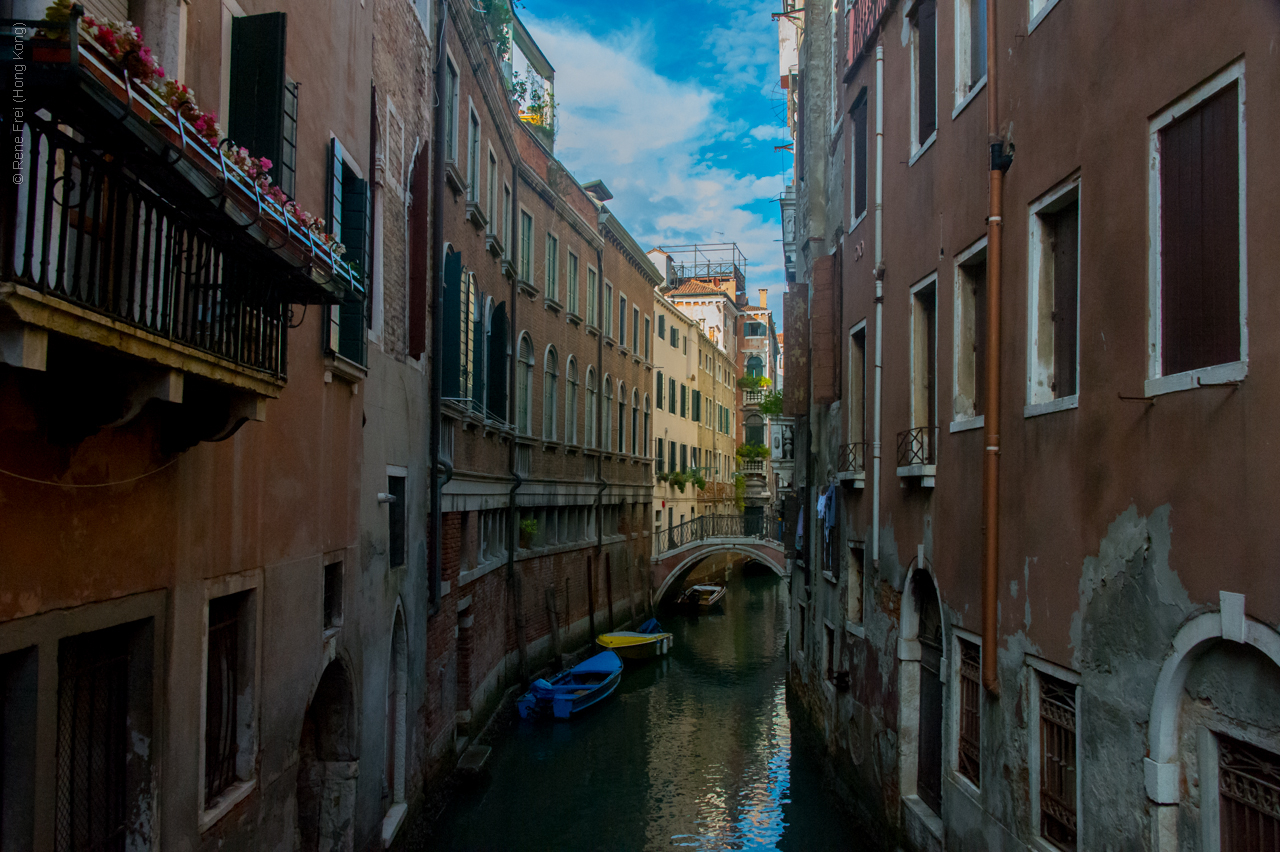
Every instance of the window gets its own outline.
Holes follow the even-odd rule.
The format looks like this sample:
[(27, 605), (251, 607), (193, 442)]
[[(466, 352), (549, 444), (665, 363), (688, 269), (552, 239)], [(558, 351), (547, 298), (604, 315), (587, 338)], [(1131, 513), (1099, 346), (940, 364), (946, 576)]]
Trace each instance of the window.
[(764, 337), (767, 333), (767, 327), (765, 323), (756, 321), (749, 321), (744, 323), (744, 337)]
[(835, 680), (837, 647), (834, 627), (830, 625), (824, 625), (824, 674), (826, 681), (832, 684)]
[(764, 363), (762, 359), (756, 355), (752, 355), (747, 359), (745, 368), (747, 377), (760, 378), (764, 376)]
[(658, 371), (656, 383), (656, 399), (658, 410), (663, 410), (664, 388), (664, 379), (662, 371)]
[(679, 344), (679, 329), (673, 324), (670, 330), (670, 339), (672, 348), (678, 348)]
[(1056, 848), (1069, 851), (1077, 849), (1076, 686), (1042, 671), (1037, 671), (1039, 715), (1037, 738), (1039, 817), (1038, 834)]
[(851, 216), (850, 221), (856, 225), (866, 213), (868, 204), (867, 180), (868, 170), (868, 102), (865, 88), (856, 101), (850, 113), (852, 137), (852, 160), (850, 172)]
[(746, 419), (744, 424), (745, 436), (745, 443), (752, 445), (764, 445), (764, 423), (763, 418), (756, 414), (751, 414)]
[(496, 234), (498, 229), (497, 211), (496, 207), (497, 199), (497, 158), (491, 150), (488, 159), (488, 169), (486, 183), (486, 214), (488, 221), (487, 234)]
[(565, 439), (567, 443), (576, 445), (578, 441), (577, 412), (578, 390), (578, 371), (576, 359), (570, 355), (567, 366), (566, 375), (567, 382), (566, 389), (565, 424)]
[(666, 455), (664, 450), (665, 448), (666, 441), (662, 439), (656, 440), (656, 471), (660, 473), (664, 471), (664, 463)]
[(619, 345), (625, 348), (627, 341), (627, 299), (624, 295), (619, 294)]
[(520, 434), (528, 436), (532, 434), (531, 409), (531, 384), (534, 361), (532, 344), (527, 334), (521, 336), (519, 346), (517, 369), (517, 429)]
[(255, 763), (252, 712), (245, 718), (240, 718), (240, 710), (252, 708), (254, 611), (251, 605), (251, 591), (211, 599), (208, 604), (205, 706), (204, 713), (204, 808), (212, 808), (222, 794), (234, 785), (250, 779)]
[(983, 413), (986, 363), (986, 283), (987, 273), (986, 244), (984, 239), (974, 248), (962, 255), (956, 267), (955, 312), (955, 382), (953, 404), (953, 419), (959, 421), (974, 418)]
[(680, 471), (683, 473), (688, 471), (688, 448), (687, 444), (680, 444)]
[(649, 316), (645, 316), (644, 321), (644, 332), (643, 353), (646, 361), (650, 360), (651, 354), (651, 321)]
[(1223, 382), (1242, 379), (1247, 356), (1244, 213), (1245, 206), (1244, 153), (1244, 84), (1242, 59), (1154, 119), (1151, 132), (1151, 251), (1152, 289), (1149, 378), (1153, 379), (1191, 372), (1180, 383), (1154, 382), (1149, 392), (1191, 387), (1197, 378)]
[(549, 347), (544, 357), (544, 370), (543, 429), (542, 436), (544, 440), (551, 441), (556, 440), (557, 384), (558, 374), (557, 354), (554, 347)]
[(985, 80), (987, 56), (986, 48), (987, 10), (987, 0), (956, 0), (956, 49), (955, 53), (956, 73), (955, 104), (960, 105)]
[(958, 707), (959, 715), (956, 770), (974, 785), (980, 787), (981, 699), (980, 670), (980, 646), (965, 639), (957, 638), (959, 653)]
[(848, 377), (849, 381), (849, 405), (848, 442), (853, 444), (865, 442), (866, 403), (865, 392), (866, 334), (865, 321), (857, 326), (850, 332)]
[(910, 17), (912, 52), (912, 140), (911, 150), (914, 155), (929, 142), (936, 130), (936, 0), (920, 0), (913, 9)]
[(463, 270), (461, 254), (451, 249), (446, 252), (443, 280), (444, 287), (443, 300), (444, 313), (440, 325), (443, 340), (442, 395), (446, 398), (473, 405), (476, 380), (481, 378), (476, 350), (484, 328), (477, 329), (477, 320), (482, 324), (482, 306), (474, 273)]
[(677, 459), (677, 454), (676, 443), (673, 441), (669, 441), (668, 444), (669, 449), (668, 458), (668, 473), (676, 471)]
[(681, 418), (687, 418), (688, 414), (688, 389), (686, 385), (682, 383), (680, 386), (680, 405), (679, 414)]
[(648, 457), (650, 452), (651, 430), (651, 404), (649, 395), (645, 393), (644, 398), (643, 429), (643, 444), (645, 457)]
[(548, 233), (546, 241), (545, 272), (545, 292), (547, 297), (553, 301), (559, 302), (558, 275), (558, 238)]
[(665, 338), (666, 334), (666, 319), (665, 314), (659, 314), (658, 317), (657, 333), (659, 338)]
[[(231, 20), (227, 115), (227, 134), (237, 145), (271, 161), (270, 177), (292, 198), (294, 188), (293, 171), (296, 166), (297, 85), (290, 86), (285, 74), (286, 36), (286, 14), (277, 12), (257, 15), (236, 15)], [(287, 154), (289, 166), (287, 187), (283, 181), (286, 175), (284, 164)]]
[(606, 281), (604, 285), (603, 330), (606, 337), (613, 337), (614, 333), (613, 322), (612, 309), (613, 289), (611, 284)]
[(278, 185), (289, 199), (294, 198), (296, 187), (296, 167), (298, 102), (298, 84), (286, 76), (284, 90), (282, 136)]
[(475, 112), (471, 111), (469, 117), (468, 157), (467, 170), (467, 199), (471, 202), (477, 202), (479, 198), (480, 160), (480, 124), (479, 119)]
[(630, 449), (630, 453), (634, 456), (638, 455), (639, 441), (640, 412), (639, 407), (639, 397), (638, 390), (633, 388), (631, 402), (631, 422), (630, 426), (631, 432)]
[(696, 422), (701, 422), (701, 393), (696, 389), (692, 391), (691, 408), (691, 419)]
[(405, 533), (406, 507), (406, 478), (402, 476), (388, 476), (388, 493), (393, 499), (388, 505), (388, 566), (393, 568), (404, 565), (406, 560)]
[(532, 241), (534, 224), (533, 217), (527, 212), (521, 209), (520, 220), (519, 278), (526, 282), (532, 282), (533, 254), (533, 245)]
[[(153, 624), (148, 620), (61, 639), (58, 649), (57, 737), (54, 848), (58, 852), (86, 849), (124, 849), (126, 834), (135, 828), (129, 816), (135, 808), (151, 808), (151, 775), (148, 758), (134, 753), (132, 743), (151, 742)], [(150, 837), (129, 838), (143, 848), (150, 846)]]
[(509, 326), (505, 301), (496, 305), (490, 313), (487, 330), (487, 345), (486, 363), (488, 367), (488, 379), (486, 383), (487, 401), (486, 405), (488, 417), (505, 423), (508, 419), (509, 355)]
[(597, 390), (594, 369), (588, 366), (586, 377), (586, 397), (585, 420), (586, 447), (594, 448), (598, 446), (596, 438), (596, 420)]
[(598, 292), (597, 273), (595, 269), (588, 268), (587, 279), (587, 325), (598, 326), (597, 305)]
[(513, 252), (513, 244), (511, 238), (511, 222), (512, 192), (510, 186), (504, 182), (503, 189), (503, 197), (502, 220), (501, 231), (504, 250), (508, 258), (512, 256)]
[(1077, 394), (1079, 258), (1079, 183), (1071, 181), (1046, 196), (1033, 206), (1030, 224), (1030, 293), (1032, 326), (1030, 330), (1028, 389), (1028, 405), (1035, 405), (1073, 398)]
[(620, 383), (617, 401), (618, 411), (618, 436), (617, 451), (624, 454), (627, 450), (627, 445), (625, 440), (626, 414), (627, 403), (626, 394), (626, 387), (625, 383)]
[[(912, 319), (911, 424), (912, 428), (929, 427), (936, 425), (936, 278), (932, 278), (912, 289)], [(926, 457), (932, 457), (932, 452), (925, 452)], [(927, 445), (932, 438), (926, 438)]]
[(611, 453), (614, 449), (614, 437), (612, 429), (612, 413), (613, 397), (612, 382), (609, 375), (605, 373), (603, 384), (604, 397), (602, 415), (603, 422), (602, 427), (604, 442), (604, 450)]
[(343, 621), (343, 563), (339, 561), (325, 565), (323, 571), (322, 624), (325, 631), (339, 627)]
[(579, 257), (572, 252), (568, 252), (567, 269), (567, 309), (570, 314), (577, 314), (579, 310)]
[(668, 378), (668, 402), (670, 414), (676, 414), (677, 410), (677, 404), (676, 381), (674, 378)]
[(445, 95), (444, 113), (445, 127), (445, 160), (451, 162), (457, 162), (457, 119), (459, 78), (457, 70), (451, 58), (446, 58)]
[(1221, 735), (1216, 735), (1217, 757), (1217, 783), (1219, 840), (1221, 852), (1247, 852), (1251, 850), (1276, 848), (1276, 839), (1280, 837), (1280, 816), (1276, 803), (1280, 801), (1280, 757), (1256, 747)]
[[(632, 350), (638, 354), (641, 348), (640, 335), (640, 315), (638, 307), (632, 307), (632, 332), (631, 336), (632, 342)], [(646, 350), (647, 348), (647, 340), (646, 342)]]
[[(339, 141), (332, 137), (329, 148), (326, 207), (328, 233), (343, 245), (346, 251), (344, 258), (362, 280), (367, 277), (371, 207), (369, 203), (367, 183), (360, 177)], [(340, 304), (329, 306), (329, 322), (324, 326), (325, 348), (357, 364), (365, 364), (365, 345), (367, 340), (366, 301), (363, 292), (352, 288)]]

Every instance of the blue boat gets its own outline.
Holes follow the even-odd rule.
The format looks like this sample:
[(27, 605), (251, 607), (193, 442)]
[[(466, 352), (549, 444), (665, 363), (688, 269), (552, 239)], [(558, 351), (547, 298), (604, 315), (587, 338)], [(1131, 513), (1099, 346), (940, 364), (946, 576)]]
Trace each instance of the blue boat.
[(527, 719), (551, 713), (556, 719), (567, 719), (609, 696), (619, 684), (623, 666), (620, 658), (614, 651), (604, 651), (568, 670), (557, 675), (550, 680), (540, 679), (534, 681), (527, 693), (517, 700), (516, 705), (521, 718)]

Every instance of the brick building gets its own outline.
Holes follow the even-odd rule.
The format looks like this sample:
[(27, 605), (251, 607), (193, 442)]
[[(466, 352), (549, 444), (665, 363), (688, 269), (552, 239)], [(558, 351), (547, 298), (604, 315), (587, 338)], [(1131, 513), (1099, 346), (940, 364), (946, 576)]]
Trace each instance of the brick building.
[(796, 519), (783, 538), (795, 547), (790, 686), (859, 810), (896, 846), (917, 850), (1256, 849), (1279, 831), (1280, 762), (1280, 596), (1258, 567), (1275, 544), (1271, 463), (1250, 448), (1274, 418), (1277, 380), (1268, 332), (1279, 316), (1263, 282), (1275, 276), (1276, 100), (1255, 95), (1277, 88), (1280, 10), (1249, 0), (1168, 8), (1160, 3), (1023, 2), (858, 0), (842, 15), (788, 1), (780, 42), (795, 145), (794, 232), (783, 232), (796, 272), (786, 300), (787, 412), (797, 418)]

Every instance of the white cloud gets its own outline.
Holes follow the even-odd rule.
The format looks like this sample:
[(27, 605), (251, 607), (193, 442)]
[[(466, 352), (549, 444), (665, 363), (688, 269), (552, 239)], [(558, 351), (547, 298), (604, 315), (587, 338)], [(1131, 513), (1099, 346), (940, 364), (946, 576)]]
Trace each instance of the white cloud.
[[(616, 196), (608, 205), (642, 246), (736, 241), (748, 260), (748, 291), (754, 304), (758, 287), (769, 287), (774, 311), (780, 310), (784, 279), (776, 199), (783, 187), (782, 174), (756, 175), (736, 167), (709, 146), (787, 138), (785, 128), (751, 126), (729, 106), (724, 91), (730, 87), (747, 86), (749, 98), (757, 98), (762, 40), (735, 26), (734, 33), (743, 43), (722, 56), (724, 71), (715, 75), (718, 91), (691, 80), (673, 80), (658, 74), (649, 58), (653, 52), (653, 34), (640, 28), (601, 38), (568, 20), (542, 21), (526, 13), (522, 18), (556, 69), (555, 85), (558, 108), (557, 155), (581, 182), (602, 178)], [(727, 44), (729, 31), (712, 29), (707, 44)], [(776, 39), (769, 39), (772, 62), (776, 64)], [(737, 19), (747, 12), (731, 13), (734, 25), (745, 25)]]
[(762, 125), (756, 127), (749, 131), (749, 135), (756, 139), (764, 141), (773, 140), (791, 141), (789, 130), (786, 126), (770, 125)]

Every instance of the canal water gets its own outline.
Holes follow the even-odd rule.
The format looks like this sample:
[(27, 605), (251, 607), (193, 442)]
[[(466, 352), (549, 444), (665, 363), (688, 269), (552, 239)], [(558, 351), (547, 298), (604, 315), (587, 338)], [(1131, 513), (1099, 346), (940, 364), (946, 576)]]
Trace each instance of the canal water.
[(567, 722), (518, 723), (495, 743), (486, 783), (460, 795), (431, 830), (430, 848), (453, 850), (767, 850), (830, 850), (857, 848), (857, 831), (824, 783), (820, 764), (801, 750), (793, 750), (791, 726), (785, 699), (787, 584), (777, 576), (745, 576), (732, 569), (722, 610), (696, 617), (669, 611), (662, 615), (663, 626), (674, 634), (674, 649), (665, 659), (626, 670), (616, 693), (583, 717)]

